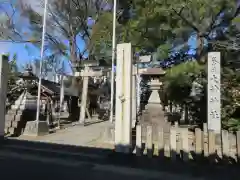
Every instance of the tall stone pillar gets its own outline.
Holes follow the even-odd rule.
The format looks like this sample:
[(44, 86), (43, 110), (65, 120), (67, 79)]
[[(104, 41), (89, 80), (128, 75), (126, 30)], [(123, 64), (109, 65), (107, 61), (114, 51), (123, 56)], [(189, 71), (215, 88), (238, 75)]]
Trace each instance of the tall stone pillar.
[(9, 71), (8, 56), (6, 55), (0, 55), (0, 75), (1, 73), (0, 80), (0, 117), (0, 138), (2, 139), (4, 137), (5, 121), (6, 102), (7, 89), (8, 75)]
[(131, 44), (129, 43), (126, 43), (122, 44), (118, 44), (117, 47), (117, 53), (116, 86), (116, 92), (115, 121), (115, 150), (118, 152), (129, 153), (131, 148), (132, 142), (131, 143), (132, 137), (132, 125), (131, 121), (132, 117), (132, 51)]

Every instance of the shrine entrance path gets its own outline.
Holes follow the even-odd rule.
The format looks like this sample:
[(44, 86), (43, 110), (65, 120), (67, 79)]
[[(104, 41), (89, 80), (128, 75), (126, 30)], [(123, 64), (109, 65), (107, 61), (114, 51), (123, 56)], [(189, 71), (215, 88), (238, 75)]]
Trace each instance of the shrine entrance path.
[(58, 130), (57, 132), (48, 135), (35, 137), (25, 136), (21, 136), (16, 139), (42, 142), (51, 143), (61, 144), (72, 145), (89, 147), (106, 148), (112, 149), (115, 147), (111, 144), (106, 142), (104, 136), (106, 129), (110, 124), (108, 121), (104, 121), (106, 122), (101, 122), (85, 126), (80, 125), (70, 126), (65, 129)]

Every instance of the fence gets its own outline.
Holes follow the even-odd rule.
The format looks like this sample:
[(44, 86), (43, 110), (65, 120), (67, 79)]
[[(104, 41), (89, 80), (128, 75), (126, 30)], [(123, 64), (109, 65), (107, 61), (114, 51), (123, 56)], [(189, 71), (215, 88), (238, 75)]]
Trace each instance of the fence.
[(184, 161), (194, 160), (196, 161), (204, 159), (208, 159), (212, 162), (221, 162), (226, 161), (231, 163), (240, 162), (240, 131), (234, 134), (229, 132), (225, 130), (222, 130), (221, 134), (217, 134), (212, 131), (207, 131), (206, 125), (205, 123), (203, 131), (197, 127), (194, 132), (188, 130), (188, 128), (181, 128), (177, 126), (171, 127), (167, 133), (166, 129), (160, 128), (158, 130), (157, 140), (153, 141), (153, 126), (147, 126), (145, 139), (143, 136), (142, 126), (137, 124), (136, 129), (136, 156), (141, 156), (146, 153), (148, 157), (157, 156), (170, 158), (174, 160), (181, 159)]

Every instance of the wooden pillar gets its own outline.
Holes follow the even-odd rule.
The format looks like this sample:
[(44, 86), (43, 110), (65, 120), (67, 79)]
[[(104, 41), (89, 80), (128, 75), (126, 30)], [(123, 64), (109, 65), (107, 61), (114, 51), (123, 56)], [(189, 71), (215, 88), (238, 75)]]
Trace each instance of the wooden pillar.
[(83, 77), (83, 84), (82, 91), (81, 102), (80, 113), (80, 117), (79, 121), (81, 125), (82, 123), (84, 126), (85, 122), (85, 120), (86, 106), (88, 93), (88, 89), (89, 75), (88, 77), (85, 73), (89, 72), (90, 67), (89, 69), (89, 67), (85, 67)]
[(100, 71), (96, 72), (91, 69), (89, 65), (88, 67), (87, 64), (84, 69), (84, 71), (80, 72), (80, 76), (84, 77), (83, 78), (83, 85), (82, 90), (81, 101), (80, 114), (79, 123), (84, 125), (85, 123), (85, 119), (86, 111), (89, 117), (89, 113), (86, 104), (87, 106), (88, 90), (89, 77), (97, 77), (102, 76), (102, 71)]

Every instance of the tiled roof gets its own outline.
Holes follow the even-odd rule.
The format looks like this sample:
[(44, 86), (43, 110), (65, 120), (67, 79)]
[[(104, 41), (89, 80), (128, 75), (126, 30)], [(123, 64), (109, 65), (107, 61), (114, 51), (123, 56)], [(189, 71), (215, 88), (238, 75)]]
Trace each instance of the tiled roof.
[[(58, 83), (43, 79), (42, 80), (42, 87), (46, 89), (48, 89), (46, 90), (50, 92), (48, 93), (54, 94), (58, 94), (59, 96), (60, 92), (60, 84)], [(25, 71), (27, 72), (21, 73), (20, 73), (19, 77), (25, 80), (28, 79), (34, 80), (38, 80), (38, 77), (36, 76), (31, 72)], [(70, 96), (75, 96), (72, 93), (67, 91), (67, 89), (64, 90), (65, 95)]]
[(152, 60), (152, 56), (150, 55), (146, 55), (144, 56), (139, 56), (139, 62), (143, 63), (147, 63), (151, 61)]

